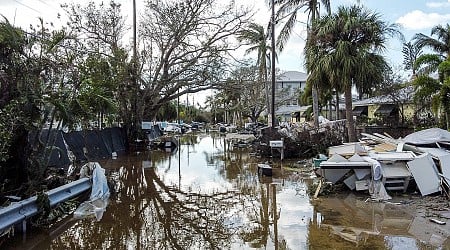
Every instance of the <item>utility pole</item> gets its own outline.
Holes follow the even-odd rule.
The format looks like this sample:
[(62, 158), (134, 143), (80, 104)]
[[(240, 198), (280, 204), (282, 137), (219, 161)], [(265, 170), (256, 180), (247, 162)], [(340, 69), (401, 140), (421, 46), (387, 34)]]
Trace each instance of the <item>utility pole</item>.
[(272, 93), (271, 112), (271, 128), (275, 128), (275, 77), (275, 28), (275, 11), (274, 4), (275, 6), (274, 0), (272, 0), (272, 4), (271, 9), (272, 13), (271, 20), (271, 45), (272, 49), (271, 66), (271, 71), (272, 89)]
[(132, 70), (132, 77), (133, 85), (135, 93), (134, 100), (134, 110), (132, 110), (132, 117), (133, 117), (132, 121), (134, 125), (134, 132), (137, 136), (138, 127), (138, 123), (142, 121), (138, 120), (139, 116), (138, 115), (138, 94), (139, 87), (138, 89), (137, 72), (137, 38), (136, 17), (136, 0), (133, 0), (133, 52), (132, 65), (133, 69)]
[(136, 0), (133, 0), (133, 58), (136, 63), (137, 51), (137, 41), (136, 43), (137, 37), (136, 20)]

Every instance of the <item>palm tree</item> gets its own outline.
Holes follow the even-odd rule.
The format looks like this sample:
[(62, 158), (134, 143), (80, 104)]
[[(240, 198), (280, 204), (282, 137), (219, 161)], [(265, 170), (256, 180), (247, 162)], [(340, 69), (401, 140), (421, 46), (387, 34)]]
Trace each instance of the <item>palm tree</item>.
[(238, 36), (238, 40), (241, 42), (247, 42), (247, 44), (251, 46), (244, 52), (247, 54), (254, 52), (257, 52), (257, 60), (256, 65), (258, 69), (258, 81), (264, 85), (265, 91), (265, 95), (268, 114), (272, 113), (270, 109), (269, 86), (267, 85), (268, 73), (268, 62), (270, 61), (268, 58), (268, 52), (272, 51), (271, 46), (267, 43), (268, 37), (267, 32), (265, 32), (264, 27), (258, 24), (254, 23), (250, 23), (247, 28), (241, 31)]
[(403, 59), (404, 69), (407, 70), (412, 70), (412, 78), (416, 77), (416, 70), (417, 72), (416, 62), (418, 58), (422, 53), (422, 48), (415, 42), (410, 42), (412, 41), (405, 43), (403, 43), (403, 45), (402, 52), (404, 60)]
[(431, 32), (431, 36), (436, 35), (437, 37), (436, 39), (425, 35), (421, 33), (415, 35), (414, 38), (419, 47), (427, 47), (431, 49), (440, 55), (444, 58), (450, 58), (450, 24), (446, 24), (446, 26), (438, 25), (432, 28)]
[[(308, 37), (310, 34), (310, 30), (314, 24), (316, 19), (320, 16), (320, 4), (318, 0), (275, 0), (275, 4), (280, 6), (277, 12), (277, 20), (281, 19), (285, 16), (289, 17), (285, 23), (279, 34), (277, 41), (277, 46), (280, 51), (282, 51), (294, 28), (297, 21), (297, 14), (300, 9), (306, 8), (306, 12), (308, 12), (308, 22), (307, 26), (308, 32)], [(318, 83), (312, 85), (312, 92), (314, 124), (317, 128), (319, 123), (318, 118), (319, 114), (318, 93)], [(321, 0), (321, 2), (329, 15), (331, 12), (330, 0)]]
[[(450, 126), (450, 108), (448, 104), (449, 88), (449, 78), (448, 73), (450, 54), (450, 25), (446, 24), (446, 26), (438, 25), (432, 28), (431, 32), (431, 36), (436, 36), (437, 38), (430, 37), (421, 33), (415, 35), (414, 38), (419, 47), (427, 47), (433, 50), (436, 54), (425, 54), (418, 57), (416, 61), (415, 66), (418, 70), (420, 77), (413, 82), (417, 90), (415, 96), (416, 99), (421, 97), (429, 93), (428, 97), (431, 97), (431, 106), (432, 110), (436, 115), (441, 109), (444, 113), (447, 127), (447, 130)], [(439, 74), (439, 80), (433, 79), (427, 75), (437, 71)]]
[(339, 87), (343, 89), (345, 96), (346, 117), (347, 123), (349, 141), (356, 141), (356, 134), (352, 111), (352, 86), (354, 85), (362, 91), (369, 91), (370, 89), (366, 82), (373, 82), (382, 78), (382, 69), (387, 66), (383, 57), (377, 54), (385, 49), (385, 45), (388, 35), (399, 34), (395, 25), (388, 25), (384, 22), (380, 20), (379, 15), (370, 12), (359, 6), (353, 6), (349, 7), (339, 7), (337, 13), (318, 19), (313, 28), (307, 42), (306, 53), (306, 64), (310, 69), (312, 73), (312, 80), (317, 80), (313, 77), (319, 74), (322, 78), (324, 74), (332, 82), (339, 82)]
[(420, 48), (427, 47), (433, 50), (436, 54), (428, 54), (420, 55), (417, 59), (414, 66), (418, 69), (420, 74), (429, 74), (437, 71), (440, 64), (447, 59), (450, 58), (450, 26), (448, 23), (446, 26), (438, 25), (432, 28), (431, 35), (435, 35), (438, 37), (436, 39), (423, 34), (419, 33), (414, 36), (415, 44)]

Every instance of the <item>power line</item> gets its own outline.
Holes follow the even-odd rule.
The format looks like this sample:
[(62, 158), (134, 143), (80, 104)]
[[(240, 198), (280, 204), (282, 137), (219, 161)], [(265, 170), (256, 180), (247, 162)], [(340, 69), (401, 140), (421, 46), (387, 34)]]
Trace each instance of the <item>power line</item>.
[(12, 0), (19, 4), (28, 8), (40, 14), (41, 14), (41, 12), (27, 5), (22, 3), (17, 0)]
[(43, 0), (37, 0), (40, 2), (50, 7), (55, 10), (60, 11), (60, 10), (49, 4)]

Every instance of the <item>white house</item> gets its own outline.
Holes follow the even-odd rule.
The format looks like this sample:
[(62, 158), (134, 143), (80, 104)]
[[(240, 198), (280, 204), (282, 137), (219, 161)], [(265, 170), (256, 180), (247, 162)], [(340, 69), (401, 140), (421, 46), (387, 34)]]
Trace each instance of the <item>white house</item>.
[(280, 121), (292, 121), (293, 113), (297, 112), (304, 111), (305, 108), (302, 109), (298, 102), (298, 97), (299, 90), (304, 90), (305, 86), (306, 86), (307, 74), (302, 72), (296, 71), (286, 71), (276, 77), (275, 87), (276, 95), (275, 101), (276, 105), (275, 111), (275, 115), (280, 118)]

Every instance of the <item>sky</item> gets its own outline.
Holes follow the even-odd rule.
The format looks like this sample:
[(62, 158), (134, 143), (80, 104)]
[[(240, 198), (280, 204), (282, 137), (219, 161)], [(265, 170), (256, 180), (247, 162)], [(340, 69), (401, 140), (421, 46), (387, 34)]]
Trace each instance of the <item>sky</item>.
[[(407, 42), (411, 40), (416, 33), (422, 33), (426, 35), (431, 35), (431, 28), (439, 24), (445, 24), (450, 22), (450, 0), (360, 0), (360, 3), (366, 8), (379, 14), (383, 20), (390, 24), (396, 23), (400, 25), (400, 30), (404, 35)], [(73, 2), (85, 4), (92, 0), (5, 0), (0, 0), (0, 14), (6, 17), (9, 21), (17, 26), (27, 29), (31, 23), (36, 23), (38, 17), (43, 17), (44, 21), (53, 22), (58, 25), (57, 17), (58, 13), (64, 13), (59, 6), (60, 4)], [(295, 70), (304, 72), (304, 58), (302, 53), (306, 37), (306, 28), (304, 24), (307, 17), (305, 13), (300, 13), (298, 18), (299, 23), (286, 46), (283, 52), (279, 54), (276, 67), (283, 71)], [(236, 3), (249, 6), (255, 13), (254, 18), (256, 22), (266, 26), (270, 17), (270, 12), (267, 5), (267, 0), (236, 0)], [(390, 40), (384, 53), (387, 60), (394, 69), (398, 69), (402, 68), (402, 43), (396, 38)], [(115, 0), (122, 5), (123, 9), (127, 21), (131, 28), (132, 16), (132, 0)], [(342, 5), (348, 6), (356, 4), (357, 0), (330, 0), (333, 10)], [(138, 10), (142, 8), (144, 0), (136, 0)], [(247, 56), (251, 58), (257, 56), (251, 54)], [(220, 1), (229, 2), (229, 0), (217, 0)], [(103, 0), (106, 4), (110, 0)], [(404, 75), (408, 76), (408, 72), (404, 72)], [(101, 2), (102, 0), (94, 0), (96, 2)], [(243, 50), (238, 54), (243, 55)], [(276, 27), (276, 31), (282, 28)]]
[[(370, 10), (380, 14), (382, 19), (389, 23), (396, 23), (401, 25), (400, 31), (404, 34), (406, 41), (410, 41), (415, 33), (422, 33), (430, 36), (431, 27), (441, 24), (445, 24), (450, 22), (450, 0), (360, 0), (360, 4)], [(74, 2), (82, 4), (92, 0), (0, 0), (0, 14), (4, 16), (12, 23), (23, 28), (27, 29), (31, 23), (36, 23), (37, 17), (43, 17), (45, 21), (53, 22), (58, 26), (57, 13), (64, 14), (59, 6), (61, 3)], [(304, 24), (299, 23), (291, 37), (284, 51), (279, 56), (277, 67), (283, 71), (292, 70), (304, 71), (302, 51), (305, 43), (306, 33), (306, 28)], [(255, 12), (254, 20), (264, 26), (268, 23), (270, 15), (267, 4), (267, 0), (251, 0), (241, 1), (237, 0), (237, 4), (242, 4), (250, 6)], [(402, 53), (401, 55), (402, 43), (397, 39), (391, 39), (384, 54), (392, 66), (399, 66), (402, 62)], [(116, 2), (121, 3), (127, 19), (131, 27), (132, 15), (132, 0), (116, 0)], [(330, 0), (332, 5), (332, 9), (336, 9), (339, 5), (349, 5), (356, 4), (356, 0)], [(138, 9), (143, 6), (144, 0), (136, 0)], [(306, 21), (306, 14), (300, 13), (299, 21)], [(275, 27), (276, 32), (281, 27)], [(100, 3), (102, 0), (93, 0)], [(109, 0), (103, 0), (106, 4)], [(249, 55), (250, 58), (256, 55)]]

